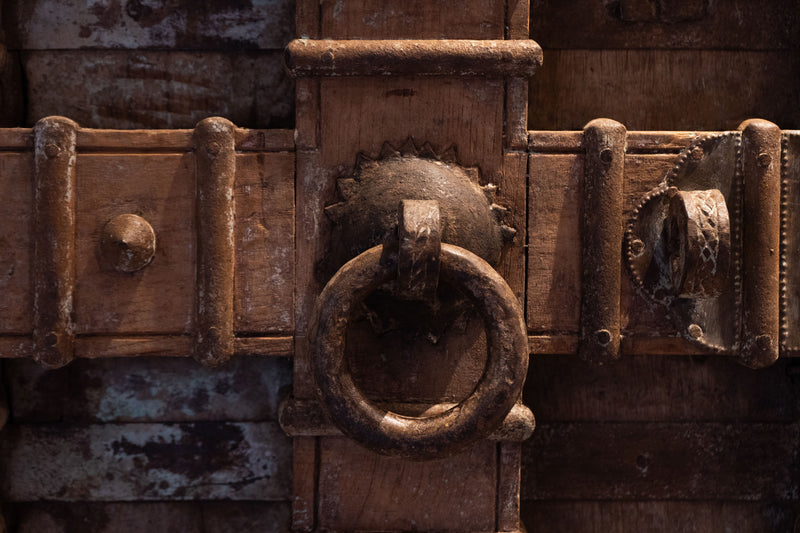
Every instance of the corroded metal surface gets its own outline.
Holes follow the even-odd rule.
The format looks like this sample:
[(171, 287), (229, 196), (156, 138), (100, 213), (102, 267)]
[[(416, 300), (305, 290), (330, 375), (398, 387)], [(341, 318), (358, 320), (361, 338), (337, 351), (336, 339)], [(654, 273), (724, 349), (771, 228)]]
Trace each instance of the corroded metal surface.
[(691, 343), (717, 353), (731, 353), (738, 348), (741, 311), (741, 200), (742, 178), (740, 159), (741, 135), (737, 132), (723, 132), (699, 137), (682, 150), (677, 162), (660, 185), (646, 194), (634, 211), (626, 232), (624, 248), (628, 266), (635, 284), (646, 298), (667, 308), (678, 332)]
[(502, 222), (508, 210), (495, 202), (497, 187), (491, 183), (481, 186), (479, 168), (459, 166), (456, 149), (452, 146), (438, 152), (428, 142), (419, 147), (410, 137), (400, 148), (385, 142), (380, 153), (375, 158), (359, 153), (353, 172), (336, 180), (341, 201), (326, 207), (324, 211), (333, 224), (329, 250), (322, 266), (325, 281), (348, 260), (376, 245), (397, 241), (397, 205), (404, 200), (436, 200), (440, 211), (441, 241), (470, 250), (492, 265), (497, 265), (504, 243), (513, 239), (516, 231)]
[(800, 239), (795, 228), (800, 227), (800, 131), (792, 131), (783, 133), (782, 146), (781, 175), (782, 185), (781, 212), (781, 257), (780, 261), (781, 279), (780, 287), (781, 327), (781, 349), (788, 355), (797, 355), (800, 351), (800, 268), (790, 268), (789, 259), (800, 257)]
[(743, 305), (742, 332), (740, 358), (743, 364), (755, 368), (767, 366), (775, 362), (779, 355), (779, 269), (780, 257), (781, 131), (776, 125), (764, 120), (753, 119), (742, 123), (742, 161), (744, 180), (742, 292)]
[[(330, 419), (323, 407), (316, 400), (301, 400), (293, 398), (288, 398), (280, 404), (278, 415), (282, 429), (291, 437), (341, 436), (342, 432)], [(487, 436), (489, 440), (505, 442), (523, 442), (531, 436), (535, 428), (535, 417), (529, 408), (523, 404), (518, 402), (512, 408), (499, 427)], [(444, 403), (431, 405), (423, 404), (415, 404), (379, 403), (382, 409), (393, 412), (412, 413), (417, 417), (427, 417), (442, 413), (456, 406), (452, 403)]]
[(718, 189), (695, 191), (679, 191), (675, 188), (668, 191), (670, 197), (666, 225), (671, 254), (669, 260), (672, 271), (672, 283), (677, 296), (684, 298), (691, 298), (717, 296), (727, 287), (731, 250), (730, 219), (724, 197)]
[(142, 217), (132, 214), (123, 214), (113, 218), (105, 224), (102, 231), (100, 244), (102, 256), (107, 266), (120, 272), (129, 273), (142, 269), (150, 263), (156, 251), (156, 235), (151, 225)]
[(73, 360), (75, 327), (73, 313), (73, 303), (75, 283), (75, 196), (76, 132), (78, 125), (71, 120), (61, 117), (49, 117), (39, 121), (34, 129), (35, 171), (35, 203), (33, 227), (34, 238), (33, 287), (34, 296), (33, 307), (34, 323), (33, 328), (34, 358), (47, 367), (60, 367)]
[(619, 246), (623, 236), (622, 211), (624, 157), (627, 131), (623, 125), (609, 119), (599, 119), (588, 123), (584, 130), (585, 160), (583, 215), (581, 250), (582, 273), (581, 284), (581, 314), (579, 355), (585, 359), (602, 363), (617, 359), (620, 354), (620, 308), (621, 262)]
[(415, 75), (424, 76), (436, 76), (531, 77), (542, 63), (542, 51), (538, 44), (531, 40), (335, 40), (294, 39), (285, 50), (285, 62), (290, 72), (294, 77)]
[(234, 216), (235, 210), (233, 190), (236, 170), (235, 155), (235, 127), (230, 121), (220, 118), (210, 118), (202, 121), (197, 125), (194, 136), (197, 191), (197, 214), (196, 317), (195, 358), (207, 365), (217, 365), (229, 360), (234, 351), (233, 323), (234, 319)]
[(439, 273), (439, 261), (441, 249), (441, 229), (438, 202), (434, 200), (402, 200), (398, 210), (398, 297), (431, 301), (435, 299)]
[(367, 399), (354, 383), (345, 360), (345, 340), (351, 315), (364, 299), (379, 286), (397, 275), (396, 259), (384, 254), (384, 246), (374, 247), (348, 262), (328, 283), (317, 301), (312, 330), (312, 369), (322, 401), (335, 424), (347, 435), (376, 452), (416, 459), (429, 459), (454, 453), (497, 429), (519, 398), (524, 381), (528, 363), (527, 334), (521, 309), (515, 296), (502, 278), (484, 261), (469, 251), (443, 243), (440, 274), (442, 279), (463, 291), (480, 311), (486, 325), (487, 343), (487, 366), (472, 394), (458, 405), (442, 413), (424, 418), (403, 416), (382, 409)]

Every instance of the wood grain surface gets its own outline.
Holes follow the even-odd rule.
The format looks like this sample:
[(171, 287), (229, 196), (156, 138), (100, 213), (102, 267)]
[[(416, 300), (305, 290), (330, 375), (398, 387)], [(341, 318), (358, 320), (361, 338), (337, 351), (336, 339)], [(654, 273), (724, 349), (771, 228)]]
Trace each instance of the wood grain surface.
[[(800, 127), (800, 113), (793, 104), (800, 56), (790, 51), (670, 50), (643, 50), (621, 49), (592, 50), (552, 49), (545, 48), (543, 66), (530, 83), (530, 111), (528, 124), (531, 129), (544, 130), (580, 129), (593, 118), (603, 117), (618, 120), (630, 130), (721, 130), (734, 129), (745, 119), (759, 117), (772, 121), (785, 129)], [(581, 34), (593, 34), (589, 29)]]
[(205, 502), (55, 502), (15, 504), (7, 517), (9, 528), (18, 533), (69, 533), (78, 523), (83, 533), (138, 533), (144, 529), (154, 533), (178, 532), (185, 533), (240, 533), (244, 531), (257, 531), (261, 533), (289, 533), (290, 505), (286, 502), (240, 502), (236, 501), (220, 502)]
[(655, 49), (744, 50), (791, 50), (795, 48), (795, 36), (800, 28), (800, 22), (796, 15), (796, 4), (791, 0), (775, 0), (768, 2), (755, 2), (748, 0), (728, 0), (721, 2), (710, 0), (629, 0), (615, 1), (573, 0), (569, 2), (554, 0), (536, 0), (531, 3), (531, 37), (547, 49)]
[(179, 424), (138, 423), (134, 424), (60, 425), (36, 425), (14, 424), (4, 429), (0, 445), (0, 462), (4, 473), (0, 485), (5, 501), (88, 501), (239, 500), (287, 501), (290, 495), (291, 442), (275, 422), (236, 423), (232, 422), (194, 422)]
[[(199, 121), (210, 116), (223, 116), (240, 126), (269, 128), (286, 127), (293, 123), (292, 83), (285, 74), (280, 51), (230, 53), (210, 52), (111, 50), (33, 50), (24, 52), (22, 61), (27, 83), (27, 123), (31, 124), (40, 118), (50, 115), (66, 115), (85, 127), (133, 129), (142, 128), (192, 128)], [(53, 91), (53, 80), (58, 80), (59, 91)]]

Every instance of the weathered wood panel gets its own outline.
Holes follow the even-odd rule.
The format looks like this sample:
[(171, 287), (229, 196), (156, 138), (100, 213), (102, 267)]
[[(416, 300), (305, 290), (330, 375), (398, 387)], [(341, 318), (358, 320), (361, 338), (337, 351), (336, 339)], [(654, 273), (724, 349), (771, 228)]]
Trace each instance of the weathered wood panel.
[(290, 496), (291, 442), (276, 423), (197, 422), (182, 424), (108, 424), (83, 426), (63, 425), (8, 425), (0, 442), (0, 489), (6, 501), (31, 501), (40, 500), (73, 501), (193, 500), (198, 499), (261, 500), (286, 501)]
[(731, 532), (770, 533), (796, 531), (795, 515), (796, 504), (779, 502), (767, 503), (700, 501), (691, 502), (671, 501), (612, 502), (606, 501), (562, 502), (527, 502), (523, 510), (523, 518), (528, 530), (537, 533), (591, 533), (670, 532), (693, 533), (727, 533)]
[(538, 0), (531, 3), (531, 37), (547, 49), (632, 49), (636, 48), (756, 50), (795, 49), (796, 36), (800, 30), (800, 20), (796, 15), (796, 3), (792, 0), (774, 0), (766, 2), (755, 2), (751, 0), (621, 0), (574, 0), (567, 2), (556, 0)]
[(6, 46), (0, 44), (0, 127), (15, 127), (24, 123), (25, 99), (25, 90), (23, 86), (23, 78), (19, 52), (13, 51), (8, 51)]
[(199, 2), (188, 0), (114, 0), (99, 2), (86, 2), (74, 0), (10, 0), (5, 2), (4, 25), (8, 46), (13, 49), (38, 50), (60, 50), (99, 48), (205, 50), (224, 50), (281, 49), (294, 35), (294, 3), (290, 0), (217, 0), (210, 2)]
[(138, 533), (145, 531), (152, 533), (240, 533), (248, 531), (263, 533), (289, 533), (290, 505), (286, 502), (206, 502), (187, 503), (174, 502), (164, 503), (146, 503), (44, 502), (16, 504), (9, 508), (8, 519), (10, 530), (19, 533), (74, 533), (78, 527), (81, 533)]
[[(105, 155), (79, 155), (77, 161), (78, 174), (76, 196), (77, 224), (76, 251), (75, 255), (77, 275), (75, 306), (76, 333), (80, 334), (99, 333), (188, 333), (192, 331), (193, 319), (195, 235), (194, 204), (195, 193), (194, 160), (192, 154), (152, 155)], [(118, 272), (103, 264), (99, 252), (100, 235), (105, 224), (113, 217), (125, 213), (138, 214), (150, 223), (156, 235), (156, 253), (152, 262), (141, 270), (130, 274)]]
[(295, 158), (293, 152), (275, 154), (261, 154), (239, 155), (236, 159), (236, 179), (234, 192), (236, 200), (235, 229), (235, 331), (264, 334), (292, 332), (294, 321), (294, 173)]
[(190, 359), (154, 358), (79, 360), (61, 369), (48, 371), (29, 360), (6, 361), (5, 376), (13, 402), (13, 415), (16, 423), (54, 423), (64, 421), (87, 423), (223, 421), (250, 421), (277, 420), (277, 407), (285, 388), (291, 386), (291, 362), (283, 358), (235, 357), (221, 368), (209, 369)]
[(4, 296), (0, 300), (0, 334), (29, 334), (33, 326), (31, 312), (33, 303), (31, 285), (32, 240), (30, 235), (33, 213), (33, 158), (31, 154), (0, 153), (0, 218), (4, 230), (0, 238), (0, 290)]
[(467, 7), (463, 5), (456, 9), (450, 3), (443, 1), (432, 2), (423, 0), (369, 0), (357, 2), (335, 1), (320, 2), (322, 38), (356, 39), (503, 39), (505, 29), (505, 0), (482, 0), (470, 1)]
[(259, 128), (285, 127), (293, 123), (293, 83), (285, 73), (281, 52), (240, 53), (232, 54), (153, 51), (32, 51), (23, 53), (23, 66), (27, 82), (27, 121), (30, 126), (43, 116), (62, 115), (70, 117), (84, 127), (133, 129), (140, 128), (193, 128), (198, 121), (209, 116), (223, 116), (239, 126)]
[(573, 356), (532, 356), (525, 391), (525, 402), (534, 412), (539, 423), (588, 421), (633, 422), (667, 421), (671, 422), (699, 420), (736, 423), (741, 422), (793, 422), (800, 414), (800, 378), (797, 374), (797, 362), (781, 360), (772, 367), (755, 372), (725, 358), (708, 357), (642, 355), (624, 357), (614, 364), (601, 366), (588, 364)]
[(558, 423), (538, 425), (531, 439), (523, 445), (522, 499), (539, 500), (700, 500), (797, 501), (800, 497), (800, 466), (796, 458), (800, 427), (796, 424), (740, 423), (595, 423)]
[[(195, 233), (193, 210), (195, 193), (193, 156), (186, 154), (82, 154), (78, 156), (77, 203), (78, 246), (76, 252), (78, 278), (75, 307), (78, 333), (170, 334), (191, 332), (193, 320)], [(236, 331), (270, 334), (291, 332), (293, 325), (293, 177), (294, 155), (290, 153), (261, 154), (239, 154), (236, 190), (237, 202)], [(30, 156), (9, 155), (0, 158), (0, 162), (9, 165), (1, 186), (8, 189), (9, 202), (2, 202), (0, 216), (12, 229), (1, 251), (5, 274), (0, 281), (7, 287), (6, 298), (0, 309), (6, 315), (1, 327), (4, 333), (21, 334), (29, 325), (31, 308), (28, 276), (31, 190), (30, 185), (19, 187), (30, 166)], [(101, 231), (107, 221), (122, 213), (135, 213), (146, 219), (154, 228), (158, 244), (153, 262), (141, 270), (130, 274), (116, 272), (102, 263), (98, 250)]]
[[(583, 179), (583, 156), (575, 154), (532, 154), (529, 158), (529, 248), (527, 314), (528, 328), (535, 333), (574, 333), (578, 331), (581, 292), (580, 225)], [(673, 154), (637, 154), (625, 156), (625, 164), (623, 218), (624, 223), (643, 196), (660, 182), (673, 165), (678, 156)], [(637, 293), (627, 271), (624, 267), (621, 300), (621, 323), (624, 334), (657, 335), (674, 335), (673, 327), (664, 318), (662, 309), (650, 303)]]
[[(657, 130), (734, 129), (746, 118), (760, 117), (774, 122), (783, 128), (800, 128), (800, 111), (795, 104), (797, 77), (800, 70), (800, 55), (788, 52), (676, 50), (545, 50), (543, 66), (530, 82), (529, 128), (546, 130), (580, 129), (593, 118), (606, 117), (622, 122), (629, 130)], [(594, 33), (584, 28), (584, 33)]]
[(473, 446), (465, 452), (450, 458), (424, 462), (414, 462), (381, 456), (361, 448), (348, 439), (327, 437), (320, 440), (318, 514), (320, 523), (331, 529), (351, 529), (371, 531), (456, 530), (492, 531), (495, 523), (495, 495), (497, 484), (497, 444), (484, 441)]

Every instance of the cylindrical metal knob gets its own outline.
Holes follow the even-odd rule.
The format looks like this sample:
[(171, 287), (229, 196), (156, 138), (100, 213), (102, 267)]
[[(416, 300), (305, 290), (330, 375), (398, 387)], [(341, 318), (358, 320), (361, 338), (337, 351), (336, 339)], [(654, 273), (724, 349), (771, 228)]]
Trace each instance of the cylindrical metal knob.
[(672, 283), (677, 296), (685, 298), (704, 298), (718, 296), (727, 286), (731, 252), (730, 220), (724, 197), (718, 189), (672, 192), (667, 218), (666, 226), (668, 234)]
[(120, 272), (129, 273), (137, 271), (148, 265), (153, 259), (156, 248), (156, 238), (154, 230), (146, 220), (134, 214), (124, 214), (115, 217), (108, 221), (103, 228), (100, 242), (102, 258), (108, 266)]

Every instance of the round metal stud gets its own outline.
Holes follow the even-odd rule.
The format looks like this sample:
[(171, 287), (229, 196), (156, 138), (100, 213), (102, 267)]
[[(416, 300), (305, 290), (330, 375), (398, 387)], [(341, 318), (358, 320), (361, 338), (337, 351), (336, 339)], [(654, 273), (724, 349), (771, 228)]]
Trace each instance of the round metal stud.
[(153, 259), (156, 248), (156, 238), (154, 230), (146, 220), (139, 216), (132, 214), (123, 214), (115, 217), (108, 221), (103, 228), (100, 243), (102, 257), (106, 265), (120, 272), (129, 273), (137, 271), (148, 265)]

